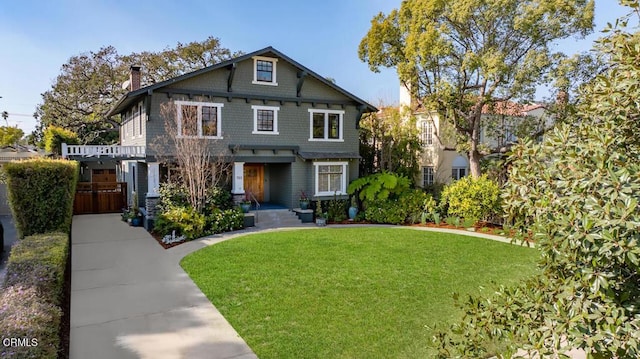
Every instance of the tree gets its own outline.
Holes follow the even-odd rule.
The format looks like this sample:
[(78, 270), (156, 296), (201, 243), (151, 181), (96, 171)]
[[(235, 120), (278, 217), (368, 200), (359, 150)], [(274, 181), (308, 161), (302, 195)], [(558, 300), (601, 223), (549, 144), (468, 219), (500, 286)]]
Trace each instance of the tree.
[(408, 116), (403, 116), (398, 108), (382, 106), (378, 113), (371, 113), (364, 116), (360, 123), (360, 153), (362, 157), (359, 173), (363, 176), (378, 172), (386, 171), (396, 173), (414, 179), (418, 173), (419, 154), (421, 150), (421, 145), (415, 118)]
[(48, 152), (58, 156), (62, 156), (62, 143), (71, 144), (78, 144), (78, 138), (77, 134), (69, 130), (60, 127), (54, 126), (49, 126), (44, 132), (44, 136), (45, 150)]
[(180, 181), (186, 190), (189, 204), (199, 213), (203, 213), (208, 188), (217, 187), (224, 182), (231, 169), (231, 161), (224, 158), (223, 154), (214, 152), (217, 140), (187, 135), (197, 133), (197, 108), (186, 106), (181, 108), (181, 128), (178, 127), (177, 107), (172, 100), (161, 105), (161, 116), (164, 120), (165, 130), (165, 135), (157, 138), (151, 145), (151, 149), (155, 152), (160, 161), (167, 165), (176, 165), (180, 174)]
[[(581, 348), (592, 358), (640, 358), (640, 343), (638, 339), (640, 324), (640, 226), (640, 206), (637, 194), (640, 190), (640, 142), (638, 132), (640, 85), (640, 32), (628, 33), (619, 28), (607, 28), (611, 35), (601, 40), (598, 49), (607, 61), (607, 70), (584, 88), (573, 121), (558, 125), (540, 145), (531, 141), (523, 142), (514, 148), (510, 176), (503, 197), (508, 222), (522, 235), (531, 235), (541, 253), (540, 274), (515, 288), (501, 288), (492, 298), (471, 298), (465, 306), (466, 316), (449, 332), (442, 332), (437, 337), (441, 357), (467, 356), (480, 357), (490, 349), (488, 345), (502, 342), (498, 347), (506, 357), (518, 350), (545, 357), (559, 358), (571, 348)], [(640, 0), (622, 0), (640, 15)]]
[(483, 155), (479, 146), (483, 109), (492, 108), (498, 103), (514, 100), (531, 100), (536, 88), (559, 60), (549, 48), (554, 41), (574, 35), (586, 35), (593, 27), (594, 0), (404, 0), (399, 10), (393, 10), (389, 15), (379, 14), (373, 18), (371, 28), (359, 45), (359, 57), (375, 72), (381, 67), (396, 68), (402, 82), (423, 109), (437, 111), (440, 118), (452, 124), (458, 135), (458, 150), (467, 152), (472, 176), (480, 176), (480, 160)]
[(40, 121), (45, 127), (54, 125), (76, 132), (81, 143), (87, 144), (106, 143), (113, 143), (118, 140), (119, 118), (109, 119), (105, 115), (118, 99), (129, 90), (122, 88), (122, 84), (129, 78), (129, 66), (134, 64), (141, 65), (144, 69), (141, 80), (141, 86), (149, 85), (220, 62), (236, 55), (221, 47), (218, 38), (210, 37), (201, 42), (193, 42), (186, 44), (178, 43), (175, 48), (168, 48), (159, 52), (150, 52), (134, 53), (124, 56), (119, 54), (115, 48), (110, 46), (71, 57), (63, 66), (51, 89), (42, 94), (43, 103), (38, 106), (36, 114)]
[(2, 126), (0, 128), (0, 146), (2, 147), (9, 146), (17, 144), (24, 135), (24, 132), (20, 129), (16, 127)]

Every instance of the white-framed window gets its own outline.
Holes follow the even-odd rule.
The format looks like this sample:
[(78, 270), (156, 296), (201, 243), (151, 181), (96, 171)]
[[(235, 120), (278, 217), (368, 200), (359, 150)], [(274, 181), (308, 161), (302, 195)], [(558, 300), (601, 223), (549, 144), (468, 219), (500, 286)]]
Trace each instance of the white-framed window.
[(421, 141), (424, 146), (428, 146), (433, 145), (433, 124), (429, 121), (423, 121), (422, 120), (420, 129)]
[(348, 162), (314, 162), (315, 182), (315, 196), (332, 196), (335, 194), (340, 195), (346, 193), (347, 181), (347, 170)]
[(253, 56), (254, 64), (254, 73), (253, 84), (268, 85), (277, 86), (277, 63), (278, 59), (269, 57)]
[(278, 135), (278, 115), (279, 107), (265, 106), (257, 106), (252, 106), (253, 112), (253, 130), (252, 134), (263, 134)]
[(178, 137), (196, 137), (222, 139), (221, 126), (221, 109), (225, 105), (221, 103), (198, 102), (192, 101), (175, 101), (178, 121)]
[(430, 186), (434, 184), (434, 167), (432, 166), (425, 166), (427, 167), (423, 167), (423, 187), (425, 187)]
[(452, 170), (452, 176), (453, 180), (458, 180), (466, 176), (466, 168), (464, 167), (453, 167)]
[(143, 118), (143, 108), (142, 104), (139, 104), (137, 113), (138, 127), (138, 133), (139, 137), (142, 137)]
[(329, 110), (309, 109), (310, 117), (310, 134), (309, 141), (332, 141), (343, 142), (343, 123), (344, 111), (336, 110)]

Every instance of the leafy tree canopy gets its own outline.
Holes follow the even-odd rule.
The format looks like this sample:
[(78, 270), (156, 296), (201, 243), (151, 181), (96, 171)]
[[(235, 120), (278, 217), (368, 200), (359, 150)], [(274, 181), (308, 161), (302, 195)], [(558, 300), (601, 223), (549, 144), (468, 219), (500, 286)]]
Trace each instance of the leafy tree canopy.
[[(640, 325), (640, 207), (637, 194), (640, 190), (640, 142), (638, 134), (640, 83), (640, 32), (613, 27), (607, 29), (610, 35), (600, 41), (597, 49), (607, 62), (607, 69), (584, 88), (573, 121), (561, 124), (548, 133), (542, 143), (522, 142), (514, 149), (509, 179), (503, 194), (504, 206), (508, 221), (522, 234), (533, 238), (541, 254), (539, 275), (515, 288), (502, 288), (492, 298), (471, 298), (467, 301), (465, 318), (450, 331), (439, 333), (437, 340), (441, 357), (481, 357), (486, 353), (498, 351), (503, 358), (524, 351), (543, 357), (562, 358), (570, 349), (581, 348), (592, 358), (640, 358), (639, 329)], [(623, 1), (639, 15), (640, 4), (638, 0)]]
[[(167, 48), (158, 52), (145, 52), (120, 55), (114, 47), (110, 46), (71, 57), (63, 66), (51, 89), (42, 94), (43, 101), (38, 107), (36, 112), (40, 122), (39, 131), (51, 125), (59, 126), (77, 133), (80, 142), (85, 144), (110, 143), (117, 142), (119, 119), (107, 119), (105, 115), (118, 99), (129, 90), (122, 88), (122, 84), (129, 78), (129, 65), (141, 65), (143, 69), (141, 81), (142, 86), (149, 85), (226, 60), (238, 54), (220, 46), (219, 38), (210, 37), (203, 41), (184, 44), (178, 43), (175, 48)], [(33, 138), (41, 138), (43, 134), (39, 133)]]
[(10, 146), (17, 144), (21, 140), (25, 133), (20, 129), (16, 127), (2, 126), (0, 129), (0, 147)]
[(451, 122), (466, 144), (473, 176), (479, 176), (481, 155), (479, 147), (482, 109), (497, 102), (532, 99), (535, 89), (562, 57), (550, 50), (554, 41), (576, 35), (584, 35), (593, 29), (594, 0), (404, 0), (399, 8), (386, 15), (379, 13), (372, 21), (370, 30), (360, 43), (359, 56), (375, 72), (381, 67), (396, 67), (401, 80), (424, 109), (438, 111), (440, 117)]

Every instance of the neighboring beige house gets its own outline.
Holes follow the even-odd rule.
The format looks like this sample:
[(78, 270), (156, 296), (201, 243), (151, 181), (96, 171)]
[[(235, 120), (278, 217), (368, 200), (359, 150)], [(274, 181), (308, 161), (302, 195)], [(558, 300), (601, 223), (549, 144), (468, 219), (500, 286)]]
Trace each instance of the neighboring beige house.
[[(453, 130), (447, 131), (445, 124), (441, 122), (436, 111), (432, 111), (416, 108), (406, 87), (400, 85), (400, 107), (410, 111), (416, 118), (416, 124), (419, 131), (423, 149), (420, 159), (420, 178), (415, 182), (424, 188), (438, 184), (442, 184), (459, 179), (469, 174), (469, 167), (468, 154), (455, 151), (456, 144), (451, 135)], [(496, 116), (495, 129), (481, 128), (480, 143), (489, 148), (502, 148), (518, 140), (515, 135), (517, 125), (525, 118), (533, 117), (544, 121), (543, 116), (545, 112), (543, 105), (539, 104), (523, 105), (511, 102), (499, 103), (494, 109), (482, 109), (486, 116)], [(545, 120), (544, 126), (548, 125)]]

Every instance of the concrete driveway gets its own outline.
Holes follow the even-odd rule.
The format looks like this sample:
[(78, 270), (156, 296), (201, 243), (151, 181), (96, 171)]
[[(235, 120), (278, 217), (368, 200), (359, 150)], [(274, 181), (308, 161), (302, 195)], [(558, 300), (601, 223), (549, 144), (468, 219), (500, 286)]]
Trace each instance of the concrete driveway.
[(190, 252), (206, 246), (205, 242), (191, 242), (166, 251), (143, 229), (131, 227), (121, 221), (118, 214), (74, 216), (72, 231), (72, 279), (70, 357), (79, 359), (90, 358), (234, 358), (241, 359), (256, 358), (252, 351), (238, 334), (191, 280), (179, 265), (180, 259)]

